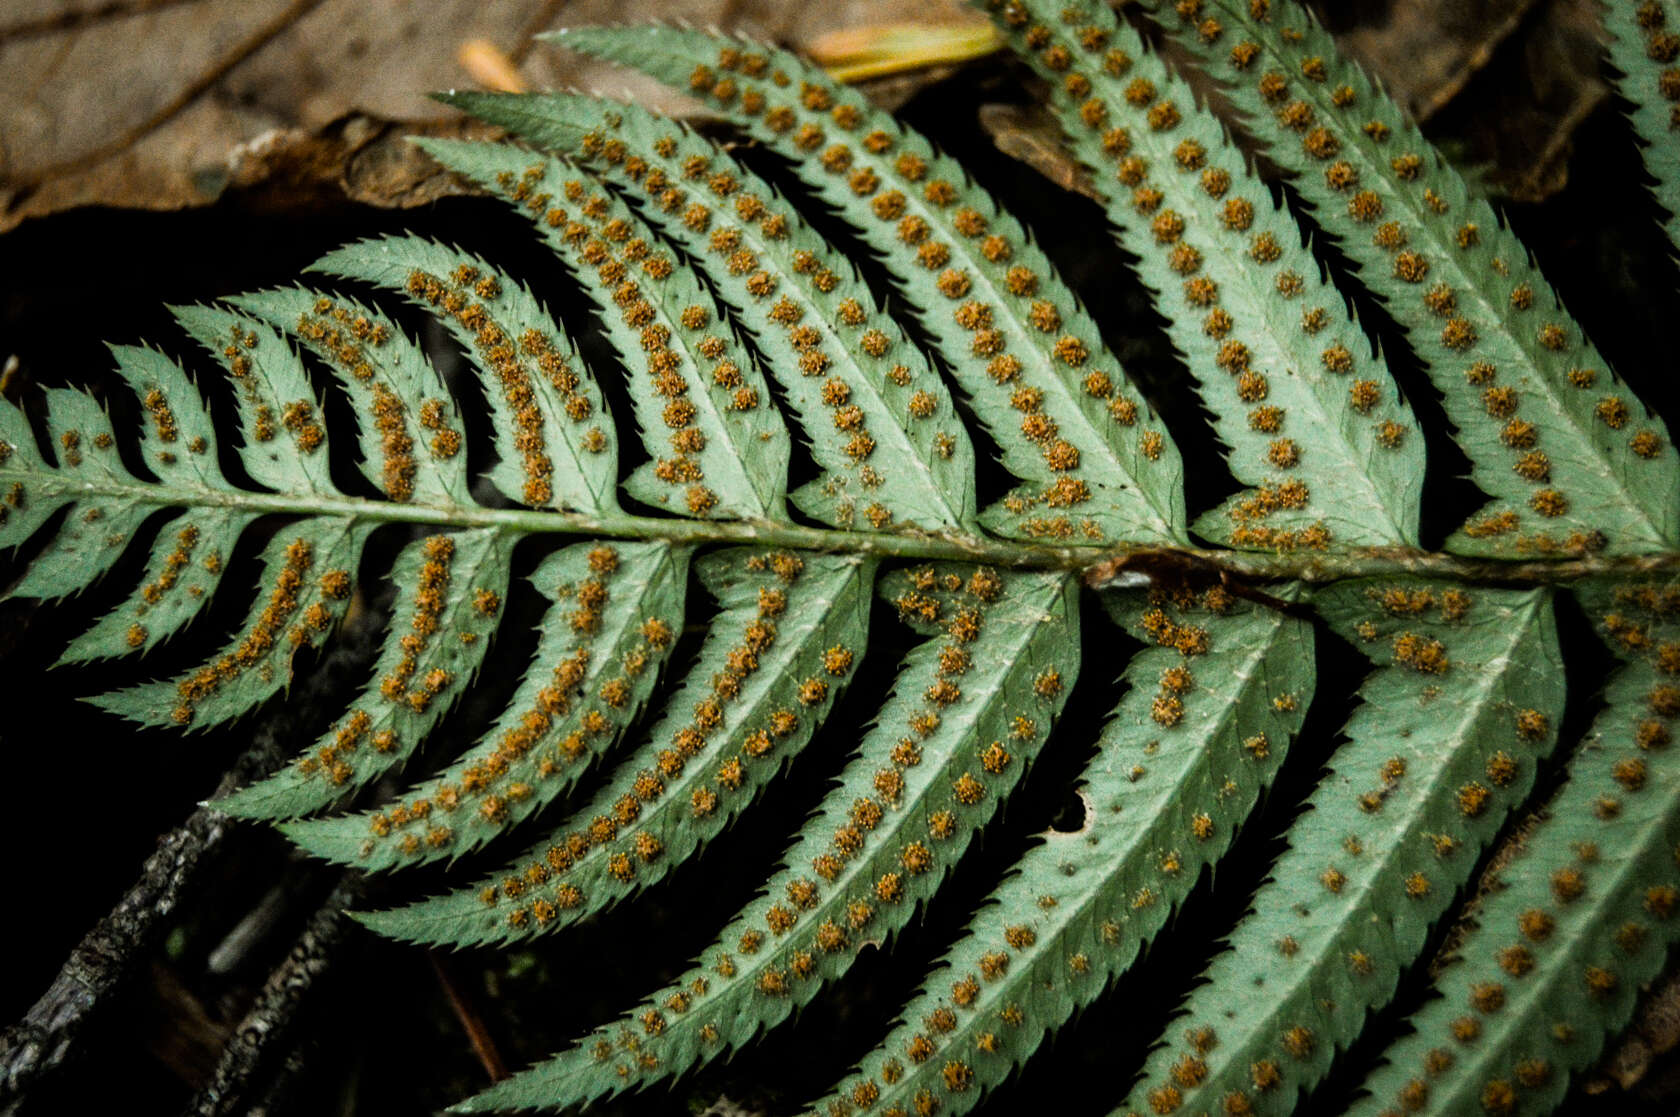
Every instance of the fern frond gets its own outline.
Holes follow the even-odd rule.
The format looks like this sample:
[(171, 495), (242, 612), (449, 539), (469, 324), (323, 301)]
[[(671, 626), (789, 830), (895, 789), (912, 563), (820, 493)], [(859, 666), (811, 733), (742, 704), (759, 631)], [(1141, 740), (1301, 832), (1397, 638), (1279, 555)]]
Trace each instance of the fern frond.
[(1328, 773), (1287, 835), (1288, 846), (1255, 896), (1253, 906), (1186, 1005), (1186, 1040), (1156, 1049), (1128, 1103), (1132, 1112), (1223, 1105), (1228, 1112), (1292, 1113), (1298, 1093), (1323, 1078), (1334, 1055), (1357, 1035), (1367, 1013), (1385, 1003), (1474, 868), (1478, 854), (1534, 783), (1536, 766), (1553, 744), (1563, 696), (1562, 669), (1546, 591), (1465, 591), (1413, 582), (1388, 581), (1372, 584), (1344, 583), (1314, 596), (1324, 618), (1380, 665), (1359, 690), (1362, 702), (1344, 729), (1347, 739), (1330, 760)]
[[(436, 776), (411, 789), (393, 805), (361, 813), (287, 823), (280, 828), (303, 849), (318, 856), (367, 869), (384, 869), (461, 856), (508, 830), (572, 788), (593, 763), (617, 743), (645, 706), (682, 623), (689, 553), (662, 543), (578, 544), (547, 557), (529, 579), (552, 602), (539, 623), (540, 639), (528, 668), (506, 709), (480, 741)], [(353, 712), (341, 727), (361, 730), (349, 742), (355, 747), (365, 736), (379, 752), (396, 748), (394, 735), (382, 739)], [(496, 618), (502, 603), (487, 590), (473, 594), (473, 608), (486, 618)], [(337, 735), (321, 747), (339, 747)]]
[(1289, 171), (1320, 222), (1358, 265), (1365, 284), (1383, 296), (1438, 389), (1479, 488), (1495, 499), (1448, 541), (1448, 548), (1473, 554), (1669, 550), (1680, 537), (1680, 461), (1660, 419), (1627, 395), (1504, 221), (1353, 62), (1337, 55), (1330, 37), (1303, 8), (1288, 4), (1253, 10), (1245, 0), (1208, 0), (1202, 20), (1161, 18), (1226, 88), (1270, 156)]
[[(157, 726), (211, 725), (235, 719), (282, 691), (290, 682), (292, 657), (303, 648), (318, 646), (337, 625), (347, 608), (363, 546), (375, 525), (344, 517), (318, 516), (283, 528), (262, 551), (259, 590), (236, 637), (203, 665), (174, 678), (130, 687), (89, 698), (95, 706), (142, 724)], [(202, 560), (221, 564), (222, 550), (212, 547)]]
[(1393, 1105), (1442, 1113), (1546, 1113), (1563, 1100), (1570, 1076), (1595, 1062), (1608, 1035), (1628, 1022), (1641, 986), (1656, 977), (1680, 931), (1680, 870), (1680, 783), (1665, 752), (1680, 719), (1680, 585), (1669, 583), (1596, 584), (1582, 589), (1582, 600), (1608, 644), (1625, 662), (1606, 688), (1605, 704), (1568, 767), (1567, 781), (1482, 899), (1475, 925), (1454, 947), (1455, 961), (1436, 979), (1440, 996), (1410, 1018), (1414, 1033), (1392, 1045), (1365, 1084), (1370, 1096), (1355, 1111), (1372, 1115)]
[[(225, 568), (221, 556), (251, 521), (254, 513), (231, 509), (195, 509), (191, 518), (179, 517), (164, 526), (154, 540), (136, 590), (69, 644), (59, 661), (59, 665), (148, 651), (194, 618), (216, 592)], [(68, 556), (55, 545), (52, 556), (36, 560), (41, 570), (86, 571), (88, 567), (54, 561)], [(81, 513), (85, 524), (100, 525), (107, 513), (91, 502)], [(18, 583), (25, 589), (34, 584), (45, 597), (56, 596), (41, 577), (31, 572), (30, 583)], [(107, 542), (116, 536), (107, 529)], [(4, 484), (4, 472), (0, 469), (0, 484)]]
[(242, 442), (238, 447), (240, 463), (253, 480), (276, 491), (315, 495), (332, 495), (338, 492), (330, 477), (327, 435), (320, 413), (320, 404), (298, 355), (282, 334), (255, 318), (212, 307), (194, 306), (172, 309), (178, 324), (221, 363), (233, 381)]
[[(121, 375), (133, 387), (148, 415), (140, 442), (141, 459), (159, 480), (137, 479), (122, 464), (107, 414), (89, 394), (61, 388), (46, 393), (48, 432), (61, 453), (55, 464), (41, 456), (24, 416), (8, 402), (0, 410), (0, 483), (7, 486), (0, 542), (18, 544), (37, 532), (60, 509), (73, 506), (11, 594), (53, 598), (76, 591), (104, 572), (125, 551), (136, 528), (158, 508), (200, 504), (204, 513), (165, 530), (153, 546), (144, 580), (120, 606), (70, 645), (65, 661), (144, 651), (191, 619), (217, 587), (227, 555), (260, 508), (241, 504), (242, 493), (220, 474), (209, 412), (186, 374), (161, 354), (141, 348), (114, 349)], [(341, 617), (361, 549), (372, 526), (325, 514), (306, 521), (272, 540), (262, 555), (265, 591), (253, 605), (238, 638), (222, 654), (178, 679), (128, 688), (92, 699), (100, 707), (145, 724), (185, 726), (202, 716), (207, 724), (236, 717), (287, 685), (293, 652), (320, 642)], [(174, 312), (187, 329), (225, 360), (234, 383), (243, 439), (240, 461), (253, 479), (299, 497), (336, 497), (328, 473), (317, 403), (295, 355), (280, 337), (253, 320), (207, 308), (184, 308)]]
[(1671, 0), (1607, 0), (1602, 5), (1609, 42), (1609, 58), (1619, 75), (1618, 85), (1623, 96), (1633, 105), (1629, 118), (1642, 143), (1641, 154), (1653, 181), (1653, 195), (1668, 215), (1663, 225), (1671, 244), (1680, 245), (1680, 146), (1676, 140), (1680, 127), (1680, 6)]
[[(15, 426), (20, 415), (8, 408), (0, 410), (0, 431), (13, 451), (0, 457), (0, 483), (9, 489), (0, 526), (0, 545), (27, 538), (73, 491), (79, 507), (59, 530), (72, 538), (63, 545), (56, 539), (9, 592), (51, 598), (73, 591), (105, 569), (125, 545), (131, 528), (166, 502), (147, 498), (144, 488), (133, 482), (107, 500), (88, 496), (92, 473), (70, 463), (70, 451), (108, 450), (115, 444), (110, 429), (88, 433), (73, 424), (59, 431), (60, 462), (67, 474), (56, 479), (38, 457), (27, 427)], [(186, 522), (168, 523), (155, 538), (138, 589), (67, 646), (60, 664), (145, 652), (190, 621), (217, 591), (223, 569), (222, 557), (252, 518), (252, 513), (210, 506)], [(112, 346), (117, 372), (148, 412), (139, 432), (139, 458), (164, 486), (210, 502), (233, 491), (218, 464), (215, 430), (196, 388), (177, 364), (150, 348)], [(101, 453), (98, 469), (107, 480), (134, 482), (111, 454)], [(28, 480), (5, 481), (12, 452), (25, 455), (12, 462), (13, 472), (30, 474)], [(89, 554), (90, 562), (77, 561), (66, 546)], [(64, 402), (74, 410), (84, 413), (88, 405)], [(67, 447), (62, 437), (74, 430), (75, 437)], [(116, 512), (128, 526), (112, 524)], [(106, 547), (92, 546), (101, 537)]]
[(858, 230), (865, 242), (890, 261), (914, 255), (917, 268), (889, 268), (888, 274), (933, 340), (1001, 451), (1004, 468), (1027, 483), (981, 515), (985, 527), (1016, 538), (1087, 538), (1133, 542), (1183, 542), (1182, 464), (1174, 445), (1140, 400), (1090, 317), (1021, 224), (968, 176), (959, 163), (816, 67), (785, 51), (721, 35), (662, 27), (566, 29), (549, 35), (557, 44), (647, 72), (667, 84), (694, 95), (759, 141), (792, 160), (795, 173)]
[[(1323, 637), (1374, 660), (1339, 746), (1253, 900), (1134, 1090), (1139, 1111), (1242, 1114), (1291, 1111), (1349, 1046), (1369, 1047), (1404, 974), (1425, 992), (1421, 953), (1544, 768), (1566, 706), (1551, 594), (1571, 587), (1625, 662), (1552, 810), (1470, 910), (1483, 920), (1372, 1084), (1372, 1108), (1497, 1114), (1552, 1107), (1658, 968), (1680, 925), (1680, 785), (1666, 767), (1680, 702), (1680, 464), (1658, 420), (1642, 419), (1499, 219), (1304, 14), (1272, 0), (1186, 0), (1153, 8), (1223, 82), (1427, 363), (1491, 504), (1438, 554), (1418, 545), (1425, 436), (1297, 223), (1182, 79), (1100, 0), (987, 0), (996, 22), (1039, 72), (1125, 246), (1135, 251), (1244, 492), (1187, 527), (1179, 453), (1031, 235), (952, 159), (804, 61), (745, 39), (669, 29), (568, 31), (558, 41), (640, 68), (720, 109), (857, 233), (831, 243), (727, 149), (638, 108), (574, 95), (445, 97), (550, 149), (423, 140), (435, 158), (517, 208), (561, 265), (566, 293), (528, 286), (479, 256), (416, 235), (368, 239), (319, 260), (361, 297), (298, 284), (173, 312), (227, 374), (200, 386), (160, 351), (118, 347), (115, 394), (49, 386), (0, 401), (0, 548), (26, 545), (11, 592), (57, 600), (125, 570), (139, 578), (63, 655), (66, 662), (145, 652), (243, 610), (240, 622), (93, 704), (143, 724), (216, 729), (277, 696), (358, 600), (390, 600), (383, 644), (292, 762), (222, 801), (329, 861), (371, 872), (488, 856), (423, 900), (358, 917), (387, 937), (454, 946), (521, 944), (598, 917), (676, 871), (763, 797), (788, 798), (783, 766), (833, 759), (839, 775), (746, 900), (687, 968), (611, 957), (627, 1013), (460, 1108), (586, 1107), (746, 1049), (940, 900), (1032, 763), (1085, 728), (1058, 723), (1080, 672), (1124, 677), (1081, 783), (1083, 826), (1044, 834), (1007, 868), (875, 1049), (819, 1105), (827, 1117), (965, 1113), (1135, 963), (1228, 852), (1310, 720)], [(1672, 0), (1618, 9), (1627, 74), (1669, 98)], [(887, 696), (843, 702), (873, 639), (899, 667)], [(437, 318), (446, 364), (397, 327), (399, 298)], [(1082, 613), (1104, 607), (1145, 649), (1114, 648)], [(443, 718), (477, 690), (461, 721), (489, 729), (445, 752)], [(515, 556), (527, 555), (540, 608), (516, 607)], [(1012, 480), (975, 469), (981, 427)], [(476, 676), (517, 670), (500, 710)], [(888, 287), (919, 328), (907, 334), (870, 286)], [(600, 321), (559, 322), (575, 288)], [(530, 653), (489, 646), (505, 625)], [(890, 606), (915, 636), (871, 618)], [(1005, 497), (980, 511), (980, 477)]]
[[(13, 542), (25, 540), (64, 506), (76, 505), (57, 533), (10, 591), (15, 595), (52, 599), (72, 594), (105, 572), (124, 553), (133, 534), (156, 507), (120, 492), (135, 480), (120, 460), (108, 413), (96, 399), (80, 390), (56, 389), (46, 392), (47, 428), (59, 455), (56, 470), (40, 456), (25, 418), (7, 405), (6, 449), (0, 468), (13, 476), (5, 497), (6, 518), (0, 525)], [(105, 498), (102, 489), (118, 490)]]
[(810, 739), (848, 682), (866, 645), (873, 564), (855, 557), (739, 549), (711, 553), (695, 561), (696, 574), (721, 603), (698, 657), (643, 743), (594, 794), (551, 833), (480, 884), (397, 909), (359, 916), (373, 930), (406, 941), (464, 945), (511, 941), (564, 927), (630, 896), (658, 879), (736, 818)]
[[(353, 300), (296, 287), (233, 297), (227, 302), (294, 337), (328, 366), (360, 418), (361, 468), (368, 480), (393, 501), (446, 506), (471, 504), (461, 417), (452, 397), (419, 346), (404, 336), (383, 313)], [(409, 415), (411, 401), (418, 401), (418, 415)]]
[[(785, 519), (784, 499), (790, 442), (755, 358), (735, 336), (721, 307), (690, 269), (678, 267), (640, 218), (623, 201), (587, 176), (504, 145), (425, 140), (420, 146), (440, 162), (503, 196), (525, 213), (600, 308), (609, 340), (630, 374), (631, 398), (651, 460), (625, 481), (626, 492), (650, 505), (705, 516)], [(534, 182), (562, 183), (558, 196), (533, 189)]]
[(492, 413), (498, 462), (487, 477), (507, 499), (527, 505), (597, 512), (616, 509), (617, 445), (612, 419), (593, 376), (562, 329), (525, 288), (475, 256), (411, 236), (394, 236), (355, 243), (325, 255), (311, 269), (360, 280), (403, 294), (412, 303), (434, 314), (460, 343), (479, 376)]
[[(866, 524), (878, 531), (899, 522), (936, 531), (974, 531), (973, 449), (942, 380), (923, 354), (879, 308), (849, 261), (821, 238), (773, 189), (718, 147), (682, 126), (633, 106), (609, 104), (580, 96), (453, 94), (444, 99), (534, 142), (561, 152), (625, 192), (643, 198), (646, 219), (688, 252), (755, 339), (803, 426), (814, 456), (827, 475), (792, 494), (796, 506), (815, 519), (843, 528)], [(549, 192), (563, 187), (538, 177), (529, 188)]]
[(1210, 609), (1166, 611), (1130, 593), (1110, 600), (1110, 608), (1135, 635), (1159, 645), (1135, 656), (1126, 671), (1127, 694), (1102, 730), (1100, 749), (1083, 774), (1084, 825), (1077, 832), (1046, 832), (1042, 844), (1028, 851), (901, 1015), (902, 1022), (863, 1064), (863, 1075), (838, 1086), (830, 1104), (883, 1105), (884, 1111), (964, 1113), (1031, 1055), (1044, 1037), (1097, 997), (1163, 927), (1206, 867), (1222, 855), (1282, 761), (1312, 698), (1314, 679), (1310, 629), (1298, 619), (1208, 596)]
[(1237, 479), (1254, 487), (1196, 521), (1197, 532), (1237, 547), (1326, 549), (1416, 542), (1424, 445), (1381, 357), (1372, 352), (1340, 293), (1323, 279), (1292, 218), (1279, 207), (1190, 87), (1102, 3), (1056, 0), (975, 1), (990, 10), (1015, 50), (1051, 83), (1051, 100), (1075, 157), (1090, 168), (1120, 243), (1140, 257), (1139, 275), (1152, 290), (1227, 447), (1227, 462)]
[(391, 579), (397, 589), (388, 638), (374, 667), (374, 677), (342, 718), (293, 764), (217, 802), (226, 813), (256, 818), (290, 818), (319, 809), (406, 761), (420, 742), (467, 688), (482, 662), (497, 623), (498, 605), (506, 596), (512, 539), (493, 528), (429, 536), (407, 545), (392, 565)]
[[(1058, 575), (999, 575), (989, 570), (925, 567), (883, 578), (881, 592), (913, 626), (931, 635), (907, 656), (890, 697), (850, 762), (758, 899), (726, 927), (692, 970), (620, 1021), (601, 1027), (570, 1049), (462, 1104), (462, 1111), (579, 1104), (629, 1088), (641, 1088), (744, 1046), (761, 1031), (778, 1024), (849, 968), (860, 952), (893, 936), (934, 893), (985, 823), (992, 818), (1044, 741), (1075, 679), (1079, 621), (1075, 583)], [(625, 1037), (634, 1037), (636, 1057), (628, 1056)]]

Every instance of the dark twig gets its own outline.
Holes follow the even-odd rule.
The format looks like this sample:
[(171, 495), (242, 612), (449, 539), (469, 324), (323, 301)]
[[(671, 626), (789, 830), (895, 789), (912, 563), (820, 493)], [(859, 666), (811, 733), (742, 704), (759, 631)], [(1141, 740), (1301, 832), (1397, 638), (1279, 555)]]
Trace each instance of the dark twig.
[[(233, 821), (220, 811), (201, 806), (184, 824), (164, 836), (136, 882), (113, 909), (80, 942), (51, 985), (20, 1022), (0, 1036), (0, 1106), (11, 1102), (43, 1075), (70, 1059), (90, 1021), (112, 1001), (119, 986), (139, 968), (133, 964), (153, 943), (203, 867), (219, 850)], [(268, 765), (274, 742), (265, 738), (239, 761), (223, 782), (227, 789)]]
[(306, 1053), (299, 1045), (293, 1044), (279, 1067), (270, 1075), (261, 1097), (253, 1100), (246, 1112), (246, 1117), (268, 1117), (269, 1113), (284, 1112), (292, 1090), (311, 1062)]
[(284, 1075), (291, 1053), (289, 1042), (298, 1013), (320, 977), (329, 969), (344, 941), (349, 923), (343, 909), (357, 898), (364, 883), (360, 874), (346, 874), (309, 922), (286, 957), (271, 974), (254, 1003), (226, 1045), (211, 1080), (182, 1111), (195, 1117), (210, 1117), (249, 1112), (254, 1096), (264, 1093), (263, 1072), (270, 1066)]
[[(161, 838), (158, 850), (147, 860), (138, 879), (113, 909), (85, 935), (46, 991), (18, 1023), (0, 1034), (0, 1107), (8, 1107), (45, 1076), (74, 1058), (91, 1024), (114, 1006), (132, 977), (145, 971), (144, 958), (170, 923), (169, 919), (220, 852), (233, 821), (213, 807), (201, 806), (181, 825)], [(311, 677), (294, 690), (293, 700), (275, 711), (256, 736), (252, 745), (223, 777), (216, 794), (223, 794), (274, 768), (289, 751), (300, 719), (357, 666), (372, 658), (382, 626), (380, 616), (367, 609), (346, 625), (341, 642)]]

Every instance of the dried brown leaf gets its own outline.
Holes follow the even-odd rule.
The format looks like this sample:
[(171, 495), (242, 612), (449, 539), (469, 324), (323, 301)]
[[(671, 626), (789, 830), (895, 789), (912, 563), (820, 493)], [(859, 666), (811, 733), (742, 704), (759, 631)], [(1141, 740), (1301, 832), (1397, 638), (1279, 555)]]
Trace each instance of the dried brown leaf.
[(726, 26), (799, 47), (841, 29), (915, 21), (936, 37), (960, 39), (975, 17), (957, 0), (504, 0), (493, 5), (469, 0), (245, 0), (117, 0), (94, 7), (65, 0), (16, 0), (0, 22), (0, 71), (8, 75), (9, 97), (0, 100), (0, 231), (33, 216), (87, 204), (162, 209), (209, 204), (230, 188), (258, 192), (264, 205), (311, 207), (351, 200), (390, 207), (424, 203), (454, 187), (403, 138), (413, 132), (458, 132), (458, 115), (428, 99), (427, 92), (461, 85), (601, 88), (667, 111), (686, 104), (650, 81), (534, 42), (534, 34), (559, 24), (677, 20)]

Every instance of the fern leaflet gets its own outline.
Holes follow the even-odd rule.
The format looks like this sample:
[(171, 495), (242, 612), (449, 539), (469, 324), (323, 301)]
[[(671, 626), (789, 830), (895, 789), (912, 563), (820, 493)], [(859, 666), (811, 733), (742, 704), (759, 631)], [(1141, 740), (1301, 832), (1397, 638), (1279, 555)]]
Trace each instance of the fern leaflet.
[(1661, 969), (1680, 901), (1675, 849), (1680, 846), (1675, 777), (1660, 761), (1680, 715), (1680, 691), (1671, 680), (1680, 674), (1680, 590), (1671, 582), (1583, 586), (1582, 597), (1609, 646), (1626, 662), (1605, 690), (1604, 707), (1569, 766), (1567, 782), (1482, 901), (1474, 926), (1454, 949), (1455, 960), (1439, 977), (1440, 995), (1411, 1018), (1415, 1032), (1393, 1045), (1365, 1084), (1370, 1096), (1357, 1111), (1374, 1114), (1394, 1104), (1443, 1112), (1544, 1112), (1561, 1103), (1570, 1073), (1591, 1065), (1611, 1031), (1623, 1027), (1633, 1012), (1636, 989)]
[(1448, 541), (1449, 549), (1478, 553), (1668, 549), (1680, 538), (1680, 461), (1660, 419), (1624, 397), (1617, 382), (1509, 229), (1488, 204), (1352, 63), (1335, 57), (1328, 35), (1301, 9), (1281, 10), (1256, 20), (1245, 1), (1219, 0), (1208, 5), (1220, 14), (1178, 35), (1223, 80), (1253, 133), (1262, 136), (1318, 218), (1386, 299), (1442, 395), (1459, 443), (1471, 460), (1475, 482), (1495, 499)]

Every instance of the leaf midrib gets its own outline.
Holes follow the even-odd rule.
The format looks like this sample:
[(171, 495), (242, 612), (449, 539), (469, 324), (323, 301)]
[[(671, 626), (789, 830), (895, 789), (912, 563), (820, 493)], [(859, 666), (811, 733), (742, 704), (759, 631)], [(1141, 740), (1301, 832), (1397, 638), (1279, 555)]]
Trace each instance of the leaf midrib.
[(1144, 544), (1050, 546), (957, 533), (847, 531), (765, 520), (707, 521), (645, 516), (619, 511), (597, 513), (410, 503), (347, 496), (192, 488), (170, 489), (148, 481), (87, 482), (54, 472), (0, 469), (0, 487), (22, 481), (33, 493), (60, 494), (65, 501), (105, 500), (185, 508), (229, 508), (262, 514), (343, 517), (376, 522), (466, 528), (497, 527), (517, 535), (563, 534), (587, 537), (663, 540), (677, 545), (742, 544), (903, 559), (983, 563), (1020, 569), (1079, 570), (1088, 585), (1101, 589), (1116, 578), (1137, 574), (1154, 581), (1157, 569), (1169, 587), (1177, 570), (1263, 581), (1287, 579), (1318, 585), (1344, 579), (1403, 575), (1456, 580), (1465, 584), (1558, 585), (1590, 578), (1660, 577), (1680, 573), (1680, 551), (1519, 561), (1461, 556), (1406, 547), (1359, 548), (1343, 552), (1251, 552)]

